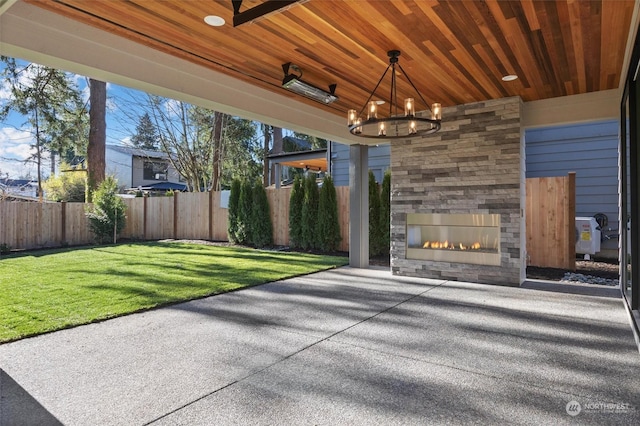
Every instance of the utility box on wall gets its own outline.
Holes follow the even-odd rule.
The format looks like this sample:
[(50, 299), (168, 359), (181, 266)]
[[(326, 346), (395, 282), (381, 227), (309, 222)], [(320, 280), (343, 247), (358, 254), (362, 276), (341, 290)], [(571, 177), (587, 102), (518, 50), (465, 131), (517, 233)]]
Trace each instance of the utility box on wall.
[(601, 241), (601, 231), (599, 225), (594, 217), (575, 217), (576, 235), (576, 254), (594, 255), (601, 251), (600, 245)]

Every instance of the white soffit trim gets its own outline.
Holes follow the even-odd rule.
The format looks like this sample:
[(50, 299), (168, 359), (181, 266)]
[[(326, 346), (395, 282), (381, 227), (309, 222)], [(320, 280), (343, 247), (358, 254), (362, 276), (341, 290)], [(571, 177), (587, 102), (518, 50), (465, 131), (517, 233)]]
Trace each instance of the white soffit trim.
[(523, 128), (542, 127), (554, 125), (575, 123), (619, 118), (619, 108), (621, 92), (618, 88), (605, 91), (593, 92), (584, 94), (553, 98), (524, 103), (522, 120), (521, 124)]
[(0, 15), (1, 15), (9, 9), (12, 5), (18, 1), (19, 0), (0, 0)]
[(19, 58), (124, 86), (202, 106), (214, 110), (347, 144), (364, 143), (361, 139), (351, 135), (342, 117), (277, 94), (183, 60), (168, 55), (23, 2), (17, 2), (0, 17), (0, 54)]

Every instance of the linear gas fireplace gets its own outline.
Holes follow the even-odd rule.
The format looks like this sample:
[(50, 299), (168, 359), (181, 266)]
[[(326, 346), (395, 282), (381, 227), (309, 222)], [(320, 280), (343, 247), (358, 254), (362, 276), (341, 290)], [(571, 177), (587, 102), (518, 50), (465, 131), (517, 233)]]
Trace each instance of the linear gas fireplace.
[(500, 214), (413, 214), (407, 214), (407, 237), (406, 258), (409, 259), (500, 266)]

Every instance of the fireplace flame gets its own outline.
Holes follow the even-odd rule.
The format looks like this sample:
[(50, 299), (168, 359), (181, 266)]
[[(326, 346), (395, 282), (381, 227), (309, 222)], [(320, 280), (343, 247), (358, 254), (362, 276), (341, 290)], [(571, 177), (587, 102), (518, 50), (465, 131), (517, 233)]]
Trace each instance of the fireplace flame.
[(428, 249), (448, 249), (455, 250), (453, 249), (464, 250), (480, 250), (482, 247), (480, 242), (475, 242), (468, 246), (461, 243), (456, 244), (450, 243), (447, 239), (443, 242), (435, 241), (427, 241), (423, 243), (423, 248)]

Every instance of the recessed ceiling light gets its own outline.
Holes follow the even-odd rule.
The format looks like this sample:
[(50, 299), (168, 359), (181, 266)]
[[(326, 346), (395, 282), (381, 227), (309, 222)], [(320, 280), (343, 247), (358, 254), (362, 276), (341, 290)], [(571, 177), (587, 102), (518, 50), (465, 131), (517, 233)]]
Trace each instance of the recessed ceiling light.
[(386, 103), (385, 102), (384, 100), (376, 100), (376, 104), (378, 105), (382, 105)]
[(209, 25), (212, 26), (217, 27), (225, 25), (225, 21), (222, 17), (214, 15), (209, 15), (204, 18), (204, 22)]
[(512, 74), (510, 75), (506, 75), (502, 77), (502, 81), (509, 82), (509, 81), (513, 81), (519, 78), (517, 77), (519, 76)]

